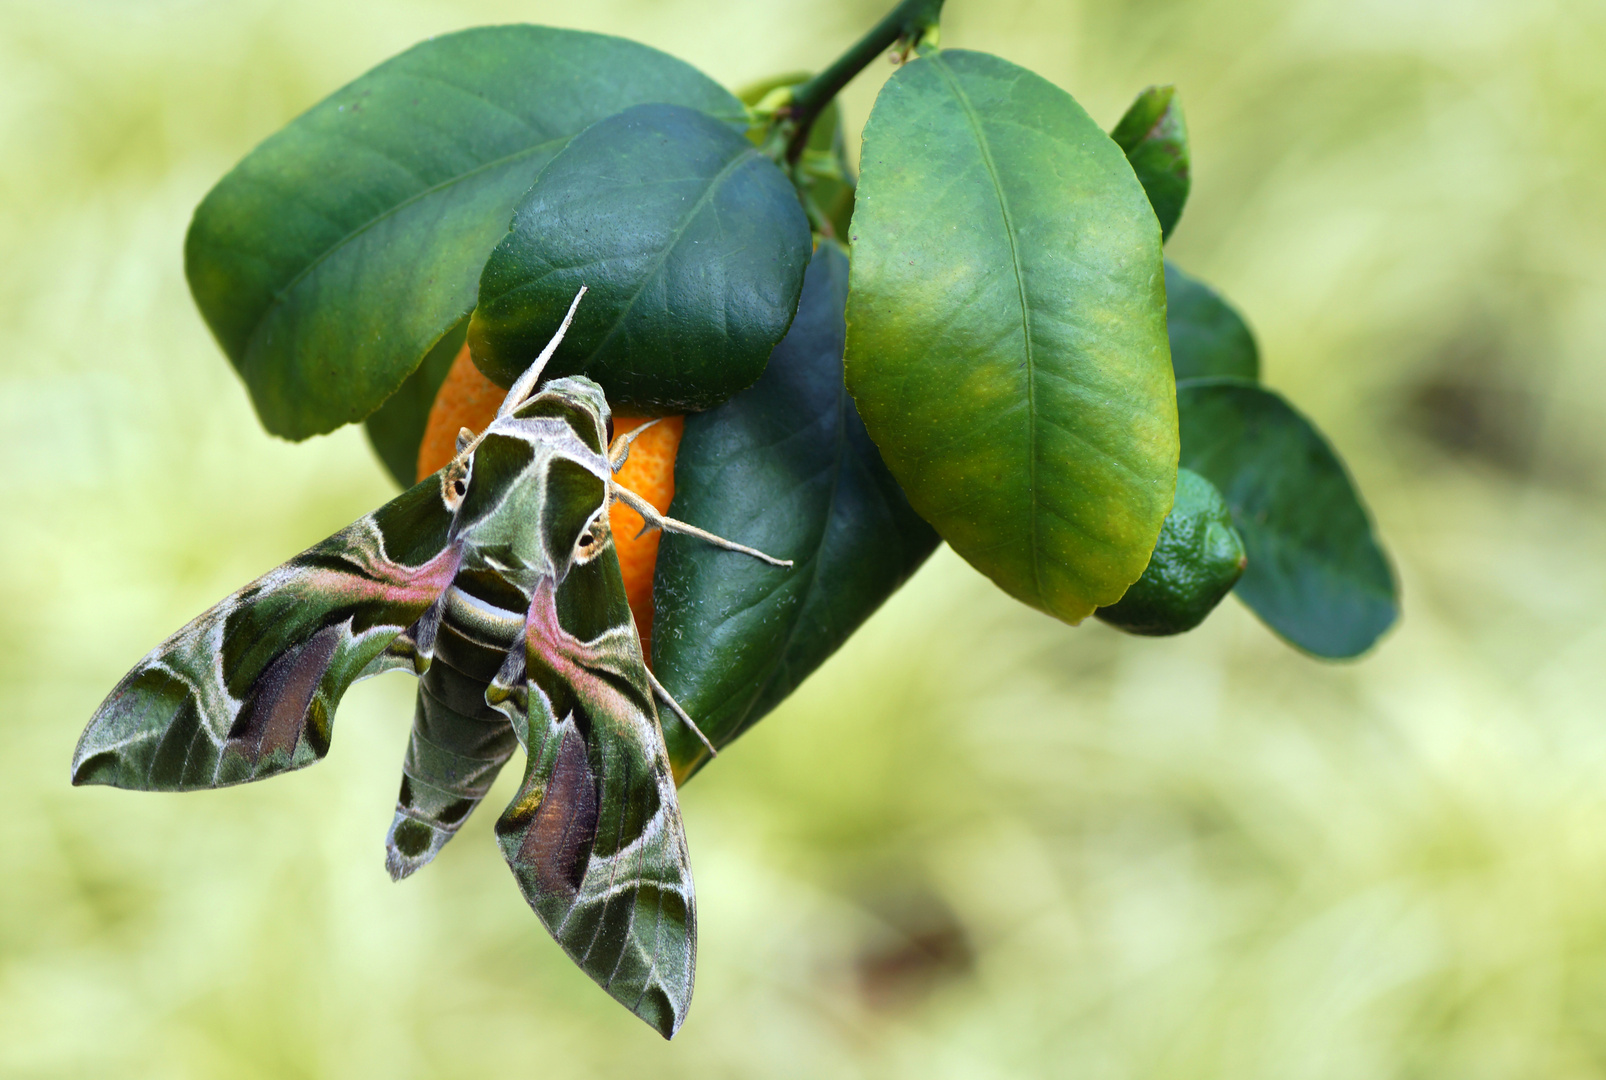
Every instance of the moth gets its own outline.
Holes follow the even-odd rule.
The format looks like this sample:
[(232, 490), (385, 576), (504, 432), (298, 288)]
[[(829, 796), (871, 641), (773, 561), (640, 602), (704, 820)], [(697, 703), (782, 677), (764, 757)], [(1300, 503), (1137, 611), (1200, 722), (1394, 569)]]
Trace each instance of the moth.
[(517, 746), (526, 752), (523, 782), (495, 826), (499, 846), (529, 904), (567, 954), (608, 993), (668, 1038), (681, 1026), (692, 994), (696, 944), (695, 898), (682, 822), (658, 712), (659, 703), (708, 743), (644, 662), (610, 534), (608, 509), (615, 500), (636, 509), (649, 527), (685, 534), (784, 567), (792, 564), (669, 518), (614, 480), (641, 428), (607, 443), (611, 412), (601, 386), (579, 375), (537, 384), (586, 291), (582, 287), (553, 339), (512, 387), (485, 432), (460, 431), (456, 456), (443, 470), (230, 596), (159, 645), (120, 681), (94, 715), (73, 754), (72, 781), (143, 790), (181, 791), (239, 784), (310, 765), (326, 755), (337, 703), (353, 682), (394, 668), (419, 676), (417, 704), (394, 818), (386, 839), (388, 872), (398, 881), (426, 865), (465, 822)]

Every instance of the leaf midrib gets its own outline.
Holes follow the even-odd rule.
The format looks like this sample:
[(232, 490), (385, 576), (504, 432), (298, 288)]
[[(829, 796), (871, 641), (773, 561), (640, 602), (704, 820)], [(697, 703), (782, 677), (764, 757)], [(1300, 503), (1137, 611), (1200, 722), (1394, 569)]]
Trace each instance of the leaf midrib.
[(711, 179), (655, 259), (649, 272), (644, 273), (618, 319), (587, 359), (587, 365), (604, 351), (634, 311), (636, 305), (649, 283), (657, 280), (670, 254), (676, 249), (690, 227), (711, 201), (715, 193), (737, 169), (751, 159), (762, 157), (755, 148), (747, 147), (735, 156)]
[(972, 103), (938, 53), (930, 58), (950, 88), (966, 117), (991, 182), (1003, 218), (1020, 305), (1026, 373), (1026, 384), (1028, 483), (1028, 545), (1032, 567), (1033, 585), (1039, 596), (1045, 595), (1041, 577), (1036, 477), (1037, 443), (1035, 396), (1036, 369), (1024, 278), (1012, 215), (988, 141)]

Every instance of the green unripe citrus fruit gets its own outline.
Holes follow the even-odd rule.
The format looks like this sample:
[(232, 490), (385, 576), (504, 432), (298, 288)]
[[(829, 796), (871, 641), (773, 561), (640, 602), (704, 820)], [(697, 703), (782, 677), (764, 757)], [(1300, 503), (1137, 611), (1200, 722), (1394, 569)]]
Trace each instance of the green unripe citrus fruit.
[(1179, 468), (1174, 505), (1164, 522), (1147, 569), (1116, 604), (1097, 609), (1096, 617), (1128, 633), (1153, 636), (1173, 635), (1195, 628), (1234, 586), (1248, 562), (1242, 540), (1232, 525), (1229, 509), (1219, 491), (1205, 478), (1185, 468)]

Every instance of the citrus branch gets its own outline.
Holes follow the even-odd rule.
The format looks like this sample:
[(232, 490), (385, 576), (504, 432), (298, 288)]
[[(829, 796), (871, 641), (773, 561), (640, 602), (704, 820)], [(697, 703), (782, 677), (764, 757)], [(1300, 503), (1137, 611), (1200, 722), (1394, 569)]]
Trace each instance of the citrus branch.
[(796, 164), (806, 146), (810, 131), (819, 114), (846, 84), (876, 57), (900, 42), (920, 43), (931, 38), (937, 28), (944, 0), (902, 0), (885, 18), (822, 72), (793, 89), (790, 103), (778, 115), (777, 131), (785, 136), (785, 161)]

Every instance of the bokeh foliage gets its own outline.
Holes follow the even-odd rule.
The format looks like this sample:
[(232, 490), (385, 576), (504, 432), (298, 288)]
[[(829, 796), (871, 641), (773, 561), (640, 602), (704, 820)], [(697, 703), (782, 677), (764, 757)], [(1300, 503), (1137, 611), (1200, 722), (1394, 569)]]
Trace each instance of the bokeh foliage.
[[(1361, 666), (1322, 669), (1284, 647), (1232, 602), (1187, 638), (1155, 642), (1031, 614), (943, 551), (847, 648), (685, 794), (705, 930), (694, 1025), (667, 1047), (573, 972), (508, 886), (485, 820), (418, 879), (392, 887), (381, 854), (412, 686), (397, 676), (354, 691), (328, 763), (257, 789), (165, 798), (67, 788), (66, 762), (85, 717), (149, 645), (234, 587), (373, 507), (391, 490), (355, 427), (295, 448), (266, 438), (186, 295), (179, 240), (199, 196), (261, 137), (386, 56), (449, 28), (522, 19), (626, 34), (682, 57), (733, 86), (832, 56), (881, 6), (824, 2), (780, 33), (766, 5), (621, 2), (584, 11), (535, 3), (108, 5), (57, 0), (0, 6), (0, 356), (0, 452), (13, 489), (0, 528), (0, 814), (0, 1075), (484, 1077), (536, 1068), (551, 1075), (1303, 1077), (1597, 1075), (1606, 1041), (1606, 923), (1598, 897), (1606, 866), (1606, 677), (1601, 342), (1606, 15), (1555, 1), (1357, 9), (1320, 0), (949, 3), (943, 44), (998, 52), (1068, 88), (1108, 128), (1146, 84), (1176, 84), (1188, 107), (1194, 188), (1167, 255), (1221, 289), (1255, 321), (1264, 382), (1298, 403), (1343, 450), (1389, 540), (1412, 606), (1388, 647)], [(864, 122), (881, 68), (843, 100), (850, 135)]]

